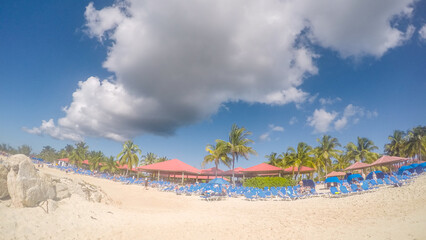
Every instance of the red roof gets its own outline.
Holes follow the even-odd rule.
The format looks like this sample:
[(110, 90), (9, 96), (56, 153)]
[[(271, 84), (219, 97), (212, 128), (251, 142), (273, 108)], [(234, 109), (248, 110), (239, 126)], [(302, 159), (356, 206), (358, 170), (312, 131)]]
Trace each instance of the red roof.
[(266, 163), (262, 163), (255, 166), (248, 168), (247, 167), (244, 171), (243, 169), (242, 172), (247, 173), (261, 173), (274, 172), (278, 172), (283, 171), (283, 169)]
[(62, 159), (58, 159), (58, 161), (69, 162), (69, 158), (64, 158)]
[[(194, 175), (186, 175), (185, 173), (184, 177), (186, 180), (186, 178), (190, 179), (207, 180), (211, 180), (216, 178), (214, 176), (210, 176)], [(171, 178), (176, 178), (181, 179), (182, 177), (182, 175), (180, 174), (170, 174), (170, 179)], [(161, 174), (159, 175), (163, 178), (165, 178), (169, 177), (169, 175), (167, 174)], [(218, 178), (222, 178), (228, 181), (229, 181), (229, 179), (222, 176), (218, 176)]]
[(347, 174), (343, 172), (339, 172), (333, 171), (332, 172), (326, 175), (326, 177), (333, 177), (344, 176)]
[(199, 174), (200, 172), (201, 171), (177, 159), (173, 159), (166, 161), (138, 167), (138, 170), (143, 171), (151, 171), (170, 172), (180, 172), (195, 174)]
[(203, 175), (208, 176), (206, 175), (214, 176), (216, 175), (216, 171), (218, 176), (219, 175), (223, 175), (224, 171), (219, 169), (215, 167), (211, 167), (213, 168), (205, 169), (201, 169), (200, 172), (201, 170), (201, 175)]
[[(300, 169), (300, 173), (314, 172), (316, 170), (314, 169), (309, 167), (303, 166), (301, 166)], [(294, 172), (298, 172), (299, 170), (299, 168), (297, 167), (291, 166), (293, 167), (289, 167), (283, 170), (286, 172), (292, 173), (294, 168)]]
[(82, 160), (82, 164), (89, 165), (89, 161), (88, 160), (84, 160), (83, 162)]
[[(234, 169), (234, 176), (241, 175), (242, 177), (243, 173), (244, 168), (240, 167), (238, 167)], [(232, 168), (231, 170), (226, 171), (222, 174), (225, 176), (232, 176)]]
[(384, 155), (371, 164), (371, 166), (382, 165), (395, 163), (403, 161), (410, 160), (409, 158), (398, 157), (394, 156), (388, 156)]
[(357, 162), (353, 164), (345, 169), (344, 169), (345, 171), (354, 170), (366, 168), (371, 166), (372, 165), (365, 163), (361, 162)]

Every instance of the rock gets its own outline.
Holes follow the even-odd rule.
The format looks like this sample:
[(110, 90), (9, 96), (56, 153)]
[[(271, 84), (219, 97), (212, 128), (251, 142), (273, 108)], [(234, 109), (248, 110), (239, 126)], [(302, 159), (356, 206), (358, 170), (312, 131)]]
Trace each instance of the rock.
[(56, 196), (55, 200), (62, 200), (62, 199), (70, 197), (70, 192), (69, 192), (67, 184), (59, 182), (58, 184), (57, 182), (55, 186), (56, 190)]
[(8, 170), (5, 166), (0, 164), (0, 199), (4, 199), (8, 197), (9, 197), (9, 193), (7, 187), (7, 180)]
[(58, 203), (55, 201), (51, 199), (48, 199), (47, 201), (48, 205), (47, 203), (49, 213), (52, 212), (54, 212), (58, 207)]
[(23, 161), (25, 161), (27, 160), (31, 162), (30, 158), (25, 155), (21, 154), (17, 154), (9, 157), (5, 160), (4, 160), (3, 164), (8, 170), (12, 169), (16, 172), (17, 172), (19, 168), (19, 164)]
[(19, 163), (17, 171), (15, 165), (11, 165), (11, 169), (7, 177), (7, 182), (9, 194), (12, 200), (12, 205), (16, 207), (33, 207), (38, 206), (39, 203), (48, 199), (52, 199), (56, 197), (56, 193), (53, 185), (51, 181), (48, 177), (44, 175), (40, 176), (31, 161), (27, 158)]

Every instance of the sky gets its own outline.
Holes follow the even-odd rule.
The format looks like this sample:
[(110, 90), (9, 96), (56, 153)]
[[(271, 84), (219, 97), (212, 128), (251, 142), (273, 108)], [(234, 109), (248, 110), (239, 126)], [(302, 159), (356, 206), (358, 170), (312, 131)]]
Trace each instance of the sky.
[(130, 0), (104, 1), (0, 1), (0, 142), (16, 147), (27, 143), (37, 153), (47, 144), (58, 150), (69, 144), (84, 140), (93, 150), (116, 156), (121, 150), (123, 142), (130, 139), (140, 146), (142, 153), (152, 152), (160, 156), (179, 159), (200, 169), (206, 146), (218, 139), (227, 140), (232, 123), (251, 131), (252, 147), (259, 153), (248, 160), (240, 159), (236, 166), (247, 167), (266, 161), (264, 156), (273, 152), (281, 153), (303, 141), (313, 146), (317, 144), (316, 140), (325, 134), (337, 137), (342, 145), (356, 141), (357, 136), (370, 138), (379, 148), (377, 152), (382, 153), (388, 137), (395, 130), (406, 130), (426, 123), (426, 1), (401, 0), (357, 1), (314, 0), (262, 1), (251, 0), (181, 1)]

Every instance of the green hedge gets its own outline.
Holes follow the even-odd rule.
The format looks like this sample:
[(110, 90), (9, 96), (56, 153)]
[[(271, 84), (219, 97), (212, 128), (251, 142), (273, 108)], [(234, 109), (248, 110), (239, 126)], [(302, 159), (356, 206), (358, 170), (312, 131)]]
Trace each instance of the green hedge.
[(265, 187), (277, 187), (288, 186), (292, 186), (296, 185), (296, 181), (288, 178), (278, 177), (256, 177), (254, 178), (246, 179), (243, 184), (244, 187), (255, 187), (263, 189)]

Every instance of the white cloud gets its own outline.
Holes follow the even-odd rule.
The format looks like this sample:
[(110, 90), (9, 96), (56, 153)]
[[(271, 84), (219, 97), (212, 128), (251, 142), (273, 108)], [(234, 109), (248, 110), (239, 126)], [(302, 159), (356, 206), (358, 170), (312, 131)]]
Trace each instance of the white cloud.
[(103, 66), (115, 75), (112, 82), (91, 77), (81, 83), (73, 95), (73, 102), (64, 109), (66, 115), (50, 128), (42, 127), (31, 129), (33, 133), (50, 135), (57, 138), (73, 139), (72, 133), (81, 138), (88, 136), (109, 138), (119, 141), (147, 133), (170, 136), (179, 127), (203, 120), (215, 113), (225, 102), (240, 101), (277, 105), (293, 103), (297, 106), (314, 98), (300, 88), (306, 78), (319, 73), (314, 60), (319, 56), (313, 52), (310, 43), (301, 41), (303, 37), (311, 39), (314, 43), (338, 51), (343, 57), (371, 55), (379, 57), (389, 49), (400, 45), (409, 36), (410, 27), (403, 31), (395, 28), (390, 22), (396, 18), (409, 16), (412, 11), (409, 0), (393, 0), (373, 4), (366, 0), (351, 2), (346, 1), (320, 2), (312, 0), (273, 1), (240, 0), (192, 1), (118, 0), (113, 5), (99, 10), (91, 2), (86, 8), (86, 33), (102, 43), (110, 44), (107, 49), (107, 57)]
[(274, 132), (284, 132), (284, 128), (281, 126), (277, 126), (273, 124), (269, 124), (268, 126), (269, 130), (261, 135), (260, 135), (259, 139), (262, 141), (271, 141), (271, 134)]
[(333, 99), (331, 98), (320, 98), (319, 101), (321, 105), (330, 105), (336, 102), (340, 102), (342, 99), (338, 97)]
[(419, 31), (419, 35), (422, 40), (426, 40), (426, 25), (425, 23)]
[(262, 141), (270, 141), (271, 140), (270, 135), (270, 133), (268, 132), (266, 133), (265, 133), (261, 135), (260, 135), (259, 139)]
[(297, 118), (293, 116), (289, 121), (289, 124), (292, 125), (293, 125), (298, 122), (298, 119)]
[(410, 25), (404, 30), (400, 30), (390, 22), (410, 17), (413, 10), (412, 6), (413, 0), (379, 0), (372, 2), (369, 0), (359, 0), (355, 1), (349, 0), (330, 0), (318, 1), (313, 0), (309, 1), (297, 1), (299, 12), (304, 15), (309, 23), (309, 27), (310, 31), (309, 38), (316, 43), (324, 47), (333, 49), (337, 51), (344, 57), (348, 57), (352, 56), (359, 57), (370, 55), (380, 57), (387, 51), (402, 44), (413, 35), (414, 27)]
[(284, 130), (285, 129), (281, 126), (276, 126), (272, 124), (270, 124), (269, 127), (271, 130), (272, 131), (283, 132)]
[(330, 127), (330, 124), (333, 122), (337, 115), (337, 113), (333, 111), (334, 112), (328, 112), (324, 109), (315, 109), (315, 110), (312, 116), (308, 117), (307, 121), (309, 126), (315, 127), (314, 128), (314, 132), (319, 133), (323, 133), (329, 131)]
[(330, 125), (334, 125), (334, 131), (335, 130), (339, 131), (346, 127), (349, 123), (356, 124), (359, 122), (362, 117), (373, 118), (378, 116), (378, 113), (375, 111), (368, 111), (361, 107), (350, 104), (345, 107), (345, 108), (340, 118), (337, 117), (341, 114), (334, 111), (328, 112), (324, 109), (316, 109), (312, 116), (308, 117), (307, 121), (310, 126), (314, 127), (314, 133), (324, 133), (333, 130), (332, 126)]
[(62, 140), (67, 139), (75, 141), (82, 141), (82, 137), (78, 134), (73, 133), (71, 130), (69, 130), (55, 126), (53, 119), (48, 120), (50, 121), (46, 121), (44, 120), (42, 121), (42, 125), (38, 128), (26, 129), (28, 128), (23, 128), (23, 130), (29, 133), (34, 134), (40, 135), (45, 134), (49, 135), (54, 138)]

